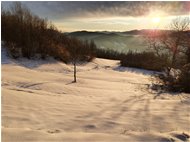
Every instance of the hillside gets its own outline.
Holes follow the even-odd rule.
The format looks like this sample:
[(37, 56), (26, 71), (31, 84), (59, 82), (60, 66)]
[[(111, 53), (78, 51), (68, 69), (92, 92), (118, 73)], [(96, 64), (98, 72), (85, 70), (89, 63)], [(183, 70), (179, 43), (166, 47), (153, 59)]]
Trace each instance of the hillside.
[(124, 142), (128, 141), (135, 142), (157, 142), (182, 141), (187, 140), (190, 133), (190, 116), (189, 111), (190, 107), (189, 94), (171, 94), (167, 93), (159, 94), (152, 92), (147, 88), (151, 84), (150, 79), (153, 72), (137, 69), (120, 67), (117, 61), (101, 59), (96, 59), (92, 62), (85, 65), (79, 65), (77, 68), (78, 83), (72, 83), (73, 77), (73, 69), (72, 65), (67, 65), (52, 59), (44, 60), (30, 60), (24, 59), (14, 60), (7, 57), (4, 48), (2, 51), (2, 142), (18, 142), (22, 141), (29, 142), (44, 142), (48, 141), (61, 142), (65, 141), (90, 142), (114, 141)]

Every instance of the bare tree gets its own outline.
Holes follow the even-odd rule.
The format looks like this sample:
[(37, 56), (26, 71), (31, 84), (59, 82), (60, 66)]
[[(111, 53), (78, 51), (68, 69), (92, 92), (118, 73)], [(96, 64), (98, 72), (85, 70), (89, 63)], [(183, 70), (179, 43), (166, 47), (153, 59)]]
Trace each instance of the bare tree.
[(68, 49), (70, 52), (70, 58), (71, 62), (73, 65), (74, 70), (73, 72), (73, 76), (74, 78), (73, 83), (76, 83), (77, 81), (77, 75), (76, 77), (77, 71), (76, 66), (78, 62), (82, 59), (83, 52), (82, 48), (83, 50), (83, 45), (81, 41), (75, 38), (70, 38), (69, 42), (68, 43)]
[(148, 43), (150, 48), (154, 49), (155, 53), (159, 56), (167, 51), (171, 54), (171, 67), (174, 67), (177, 59), (177, 56), (181, 53), (186, 54), (189, 44), (189, 36), (187, 31), (189, 30), (190, 22), (189, 18), (177, 18), (173, 20), (170, 26), (170, 30), (166, 30), (162, 31), (157, 30), (152, 32), (148, 35)]
[(168, 52), (170, 56), (170, 63), (165, 71), (161, 74), (156, 77), (157, 79), (158, 80), (155, 80), (160, 82), (163, 88), (163, 89), (173, 91), (179, 91), (190, 92), (190, 40), (190, 32), (189, 30), (190, 26), (190, 22), (189, 18), (178, 18), (174, 20), (173, 20), (170, 26), (170, 30), (151, 32), (148, 37), (149, 46), (153, 49), (157, 55), (164, 54), (168, 51)]

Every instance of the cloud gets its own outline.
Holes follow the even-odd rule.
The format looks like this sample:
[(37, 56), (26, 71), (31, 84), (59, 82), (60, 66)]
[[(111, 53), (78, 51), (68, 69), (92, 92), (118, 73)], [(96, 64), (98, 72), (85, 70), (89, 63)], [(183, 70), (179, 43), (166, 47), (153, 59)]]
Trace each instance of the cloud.
[[(87, 30), (94, 31), (108, 30), (115, 31), (123, 31), (135, 29), (152, 28), (156, 27), (151, 21), (151, 17), (162, 17), (162, 21), (159, 25), (159, 28), (165, 28), (171, 21), (171, 20), (177, 16), (182, 16), (190, 14), (190, 1), (181, 2), (183, 1), (163, 1), (165, 2), (159, 1), (108, 1), (56, 1), (58, 2), (50, 1), (22, 1), (22, 3), (28, 7), (33, 13), (43, 18), (46, 18), (54, 23), (57, 28), (63, 31)], [(6, 7), (13, 2), (2, 2), (2, 6)]]
[(70, 1), (59, 1), (55, 2), (51, 1), (42, 1), (34, 2), (36, 1), (32, 1), (30, 2), (21, 2), (23, 3), (28, 7), (29, 7), (31, 11), (38, 15), (42, 17), (46, 17), (52, 20), (66, 19), (73, 18), (84, 18), (105, 17), (118, 17), (116, 16), (125, 17), (139, 17), (147, 15), (152, 11), (156, 9), (160, 10), (161, 11), (167, 15), (180, 15), (189, 14), (190, 10), (190, 2), (188, 1), (176, 1), (172, 2), (150, 1), (147, 2), (143, 1), (74, 1), (76, 2)]

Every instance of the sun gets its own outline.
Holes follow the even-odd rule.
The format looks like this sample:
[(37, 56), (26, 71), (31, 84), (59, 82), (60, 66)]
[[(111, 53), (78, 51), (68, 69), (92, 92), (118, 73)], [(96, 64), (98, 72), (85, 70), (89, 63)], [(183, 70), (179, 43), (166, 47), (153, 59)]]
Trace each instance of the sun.
[(160, 23), (161, 20), (160, 17), (154, 17), (153, 19), (152, 17), (152, 22), (156, 24)]

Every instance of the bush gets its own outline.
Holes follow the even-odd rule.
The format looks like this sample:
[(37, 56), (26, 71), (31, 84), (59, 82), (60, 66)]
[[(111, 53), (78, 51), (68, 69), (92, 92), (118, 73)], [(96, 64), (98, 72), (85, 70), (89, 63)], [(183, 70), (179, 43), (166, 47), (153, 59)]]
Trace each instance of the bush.
[(161, 71), (165, 68), (163, 67), (167, 67), (168, 63), (168, 60), (167, 55), (157, 56), (152, 52), (146, 52), (138, 53), (130, 52), (124, 56), (121, 60), (121, 62), (120, 60), (121, 66), (132, 67), (140, 68), (150, 70), (157, 71)]
[(182, 68), (181, 73), (179, 76), (179, 78), (177, 82), (179, 88), (176, 89), (180, 89), (182, 91), (190, 93), (190, 63), (186, 65)]
[(185, 92), (190, 93), (190, 63), (186, 65), (182, 68), (177, 70), (175, 69), (171, 69), (167, 70), (158, 76), (156, 77), (158, 82), (159, 82), (164, 90), (172, 91), (177, 92)]

